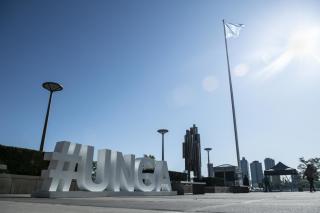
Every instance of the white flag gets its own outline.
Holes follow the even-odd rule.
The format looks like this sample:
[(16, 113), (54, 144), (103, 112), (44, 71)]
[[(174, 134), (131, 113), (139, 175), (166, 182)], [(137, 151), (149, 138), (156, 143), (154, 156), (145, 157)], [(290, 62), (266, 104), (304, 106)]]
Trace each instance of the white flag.
[(227, 23), (225, 24), (226, 38), (237, 38), (239, 36), (240, 32), (240, 30), (246, 25), (242, 24), (237, 24)]

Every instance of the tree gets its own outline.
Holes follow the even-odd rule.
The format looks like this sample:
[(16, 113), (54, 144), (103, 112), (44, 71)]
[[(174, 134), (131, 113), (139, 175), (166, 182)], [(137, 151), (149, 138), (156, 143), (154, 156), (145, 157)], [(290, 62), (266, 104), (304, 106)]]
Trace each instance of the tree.
[(147, 158), (155, 159), (155, 156), (154, 156), (150, 154), (148, 155), (144, 154), (144, 157)]
[(249, 185), (249, 180), (246, 174), (243, 179), (243, 185), (245, 186), (249, 186), (250, 184)]
[(311, 158), (307, 160), (304, 159), (304, 157), (300, 157), (299, 159), (300, 163), (297, 168), (298, 168), (300, 176), (302, 177), (306, 169), (308, 164), (312, 164), (316, 167), (317, 171), (316, 180), (317, 180), (319, 176), (320, 164), (320, 158)]

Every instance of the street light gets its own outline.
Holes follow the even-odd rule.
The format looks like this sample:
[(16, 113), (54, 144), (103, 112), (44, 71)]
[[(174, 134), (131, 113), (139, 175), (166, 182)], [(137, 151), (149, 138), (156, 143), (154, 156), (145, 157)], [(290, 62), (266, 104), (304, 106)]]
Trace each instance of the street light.
[(162, 134), (162, 161), (164, 161), (164, 134), (168, 132), (168, 130), (166, 129), (159, 129), (157, 132), (161, 134)]
[(203, 150), (207, 151), (208, 159), (208, 165), (207, 163), (208, 171), (208, 178), (210, 175), (210, 163), (209, 152), (213, 149), (211, 148), (206, 148)]
[(49, 100), (48, 104), (47, 111), (45, 119), (45, 121), (42, 134), (41, 142), (40, 147), (40, 151), (44, 151), (43, 150), (45, 139), (47, 126), (49, 114), (51, 103), (52, 96), (53, 92), (60, 91), (63, 89), (62, 85), (59, 84), (54, 82), (46, 82), (42, 84), (42, 87), (50, 92)]

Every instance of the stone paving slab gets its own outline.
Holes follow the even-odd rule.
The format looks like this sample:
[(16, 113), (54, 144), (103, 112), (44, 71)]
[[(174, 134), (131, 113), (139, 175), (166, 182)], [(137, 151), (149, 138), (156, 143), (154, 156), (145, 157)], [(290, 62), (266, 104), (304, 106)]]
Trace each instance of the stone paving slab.
[(242, 194), (220, 193), (201, 195), (167, 196), (159, 197), (123, 197), (77, 198), (61, 198), (57, 199), (39, 198), (31, 198), (25, 195), (20, 195), (19, 197), (0, 195), (0, 213), (25, 212), (56, 212), (71, 213), (75, 212), (79, 213), (86, 212), (112, 212), (116, 213), (129, 212), (182, 212), (200, 212), (223, 213), (314, 213), (320, 213), (320, 193), (298, 192), (279, 192), (277, 193), (254, 193)]

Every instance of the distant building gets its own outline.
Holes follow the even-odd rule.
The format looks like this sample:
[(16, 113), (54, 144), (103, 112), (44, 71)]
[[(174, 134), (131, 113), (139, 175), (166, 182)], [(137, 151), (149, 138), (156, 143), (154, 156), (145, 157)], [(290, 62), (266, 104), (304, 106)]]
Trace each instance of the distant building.
[(263, 183), (263, 176), (262, 163), (261, 163), (258, 161), (253, 161), (250, 165), (251, 174), (252, 186), (257, 187), (261, 184)]
[(270, 158), (265, 158), (264, 160), (265, 170), (267, 170), (273, 167), (274, 165), (275, 167), (275, 163), (274, 159)]
[(242, 179), (243, 179), (245, 175), (246, 175), (248, 179), (250, 179), (249, 172), (249, 168), (248, 161), (244, 158), (246, 157), (242, 157), (242, 159), (240, 161), (241, 170), (242, 174)]
[(218, 178), (223, 179), (224, 181), (224, 185), (227, 186), (234, 186), (235, 184), (236, 179), (236, 175), (237, 167), (232, 165), (226, 164), (224, 164), (219, 166), (213, 167), (215, 177)]
[[(274, 159), (270, 158), (265, 158), (264, 160), (265, 170), (269, 170), (270, 169), (274, 166), (275, 166), (275, 162)], [(273, 185), (276, 187), (279, 185), (280, 185), (281, 181), (279, 174), (278, 176), (272, 176), (270, 179)]]

